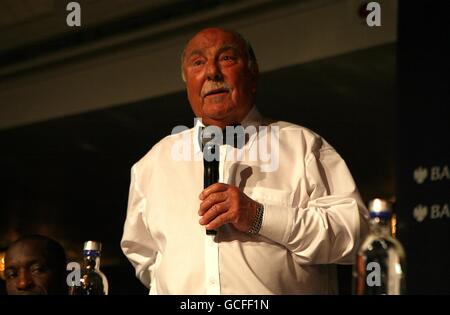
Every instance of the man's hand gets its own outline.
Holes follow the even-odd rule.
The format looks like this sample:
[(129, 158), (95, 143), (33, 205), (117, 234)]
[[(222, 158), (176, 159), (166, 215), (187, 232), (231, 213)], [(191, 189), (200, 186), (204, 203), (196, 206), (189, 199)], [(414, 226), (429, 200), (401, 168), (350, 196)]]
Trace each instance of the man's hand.
[(213, 230), (227, 223), (231, 224), (238, 230), (242, 232), (248, 232), (256, 216), (257, 202), (248, 197), (236, 187), (231, 185), (220, 183), (216, 183), (203, 190), (199, 197), (202, 200), (198, 214), (203, 217), (198, 221), (202, 225), (206, 225), (206, 229)]

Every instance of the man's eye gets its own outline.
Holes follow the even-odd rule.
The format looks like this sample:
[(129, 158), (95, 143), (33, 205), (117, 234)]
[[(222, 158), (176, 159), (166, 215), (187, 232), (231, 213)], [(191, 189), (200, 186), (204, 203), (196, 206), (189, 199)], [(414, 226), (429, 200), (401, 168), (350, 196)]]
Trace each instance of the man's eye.
[(203, 60), (199, 59), (196, 60), (191, 63), (195, 66), (199, 66), (203, 64)]
[(13, 271), (6, 271), (5, 274), (5, 278), (8, 279), (12, 279), (16, 277), (17, 275), (17, 273)]
[(236, 58), (234, 56), (228, 55), (226, 55), (222, 57), (222, 60), (227, 61), (234, 61)]
[(45, 272), (46, 270), (44, 266), (36, 265), (38, 266), (34, 266), (31, 268), (31, 272), (37, 274)]

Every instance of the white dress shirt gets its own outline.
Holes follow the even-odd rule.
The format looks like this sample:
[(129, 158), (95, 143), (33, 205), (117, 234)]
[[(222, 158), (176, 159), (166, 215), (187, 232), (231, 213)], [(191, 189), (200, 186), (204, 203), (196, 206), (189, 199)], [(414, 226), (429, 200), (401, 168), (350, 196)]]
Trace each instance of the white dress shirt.
[[(203, 171), (202, 152), (197, 140), (201, 122), (197, 121), (195, 127), (164, 138), (132, 167), (127, 215), (121, 245), (123, 251), (135, 268), (137, 277), (150, 289), (150, 294), (325, 294), (336, 293), (337, 285), (335, 263), (352, 264), (361, 238), (367, 231), (366, 219), (367, 210), (361, 200), (353, 179), (343, 159), (322, 137), (303, 127), (282, 121), (271, 122), (263, 119), (254, 106), (242, 124), (245, 128), (253, 125), (257, 132), (250, 132), (243, 148), (244, 158), (237, 159), (238, 148), (225, 144), (220, 146), (219, 182), (235, 185), (248, 196), (264, 205), (263, 223), (258, 236), (237, 231), (229, 223), (218, 229), (217, 236), (206, 235), (204, 226), (200, 226), (198, 211), (200, 203), (199, 195), (203, 188)], [(262, 126), (269, 126), (263, 133)]]

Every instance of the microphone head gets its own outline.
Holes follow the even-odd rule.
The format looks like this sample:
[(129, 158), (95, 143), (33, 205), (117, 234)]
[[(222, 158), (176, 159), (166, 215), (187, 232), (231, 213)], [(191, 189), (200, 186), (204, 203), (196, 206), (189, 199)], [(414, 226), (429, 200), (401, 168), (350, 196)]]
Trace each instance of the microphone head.
[(208, 144), (215, 145), (219, 145), (223, 144), (223, 133), (221, 129), (219, 127), (210, 125), (212, 126), (203, 127), (200, 133), (200, 139), (202, 146), (203, 147)]
[(217, 161), (219, 160), (220, 156), (219, 150), (219, 146), (223, 144), (223, 136), (222, 131), (219, 127), (215, 126), (209, 126), (202, 129), (200, 133), (200, 140), (203, 153), (204, 160), (208, 162)]

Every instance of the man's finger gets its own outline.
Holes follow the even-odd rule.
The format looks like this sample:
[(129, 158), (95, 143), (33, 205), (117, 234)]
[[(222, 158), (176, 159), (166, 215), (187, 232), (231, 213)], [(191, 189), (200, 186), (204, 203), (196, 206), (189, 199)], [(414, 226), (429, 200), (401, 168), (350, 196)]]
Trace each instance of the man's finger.
[(228, 185), (227, 184), (219, 183), (214, 183), (202, 191), (199, 197), (202, 200), (206, 199), (211, 193), (224, 191), (228, 189)]
[(226, 200), (228, 196), (227, 196), (226, 192), (215, 192), (217, 193), (212, 193), (205, 199), (201, 202), (200, 207), (198, 213), (201, 217), (205, 212), (215, 204), (222, 202)]
[(208, 209), (207, 210), (203, 216), (199, 221), (200, 224), (204, 225), (208, 224), (218, 216), (227, 211), (229, 207), (227, 202), (223, 202), (215, 204), (210, 208)]
[(231, 222), (230, 216), (229, 216), (228, 212), (225, 212), (214, 218), (211, 222), (206, 225), (206, 229), (208, 230), (212, 230), (216, 229), (225, 224)]

